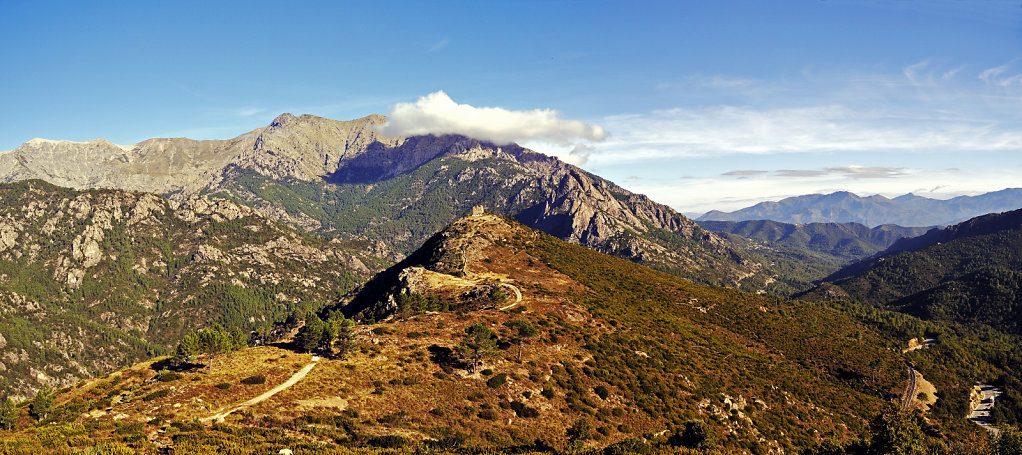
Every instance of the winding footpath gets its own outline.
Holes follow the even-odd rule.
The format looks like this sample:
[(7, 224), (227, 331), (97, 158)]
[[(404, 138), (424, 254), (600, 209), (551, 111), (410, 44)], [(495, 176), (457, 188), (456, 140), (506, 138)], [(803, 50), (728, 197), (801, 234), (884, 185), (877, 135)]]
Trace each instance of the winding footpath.
[(501, 283), (500, 286), (509, 288), (515, 294), (516, 298), (515, 302), (498, 309), (502, 311), (510, 309), (516, 306), (521, 303), (523, 299), (521, 291), (515, 286), (507, 283)]
[(227, 408), (211, 416), (201, 419), (200, 422), (207, 423), (212, 421), (223, 422), (226, 416), (237, 411), (257, 404), (294, 385), (303, 379), (317, 364), (320, 359), (318, 356), (313, 356), (310, 364), (305, 366), (285, 382), (271, 389), (256, 397), (242, 403)]

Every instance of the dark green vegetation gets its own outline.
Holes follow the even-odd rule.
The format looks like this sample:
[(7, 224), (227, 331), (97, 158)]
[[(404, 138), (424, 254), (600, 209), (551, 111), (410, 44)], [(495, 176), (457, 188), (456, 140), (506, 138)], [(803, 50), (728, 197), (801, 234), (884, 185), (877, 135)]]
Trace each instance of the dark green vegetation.
[(1019, 321), (1022, 316), (1019, 301), (1022, 271), (1022, 209), (1017, 211), (986, 215), (945, 229), (932, 231), (923, 236), (897, 242), (882, 255), (853, 265), (835, 274), (836, 281), (822, 284), (804, 297), (817, 300), (851, 298), (878, 308), (899, 311), (928, 321), (925, 327), (913, 329), (918, 336), (938, 336), (938, 345), (909, 354), (921, 372), (937, 387), (940, 398), (932, 412), (949, 418), (966, 414), (970, 387), (979, 382), (996, 384), (1004, 389), (1004, 394), (994, 407), (993, 416), (997, 423), (1016, 425), (1022, 416), (1022, 344)]
[(927, 228), (906, 228), (890, 225), (879, 226), (871, 229), (857, 223), (814, 223), (799, 225), (767, 220), (755, 220), (738, 222), (716, 221), (699, 221), (699, 225), (709, 230), (719, 233), (760, 263), (769, 264), (768, 269), (774, 281), (763, 286), (765, 290), (785, 297), (809, 290), (815, 282), (835, 272), (852, 261), (864, 258), (885, 249), (900, 238), (922, 234)]
[(175, 208), (159, 196), (112, 190), (77, 191), (55, 187), (40, 181), (0, 185), (0, 353), (0, 397), (24, 397), (44, 384), (63, 385), (169, 351), (187, 332), (212, 323), (247, 332), (272, 324), (294, 310), (317, 309), (363, 280), (379, 261), (358, 249), (360, 244), (321, 241), (266, 220), (249, 209), (224, 201), (191, 200)]
[(890, 199), (880, 195), (862, 196), (842, 191), (829, 194), (815, 194), (791, 197), (778, 201), (765, 202), (730, 213), (710, 211), (697, 219), (701, 220), (741, 221), (748, 220), (773, 220), (788, 223), (845, 223), (852, 222), (872, 226), (891, 224), (903, 226), (932, 226), (954, 224), (983, 214), (1019, 209), (1022, 205), (1022, 188), (1009, 188), (976, 196), (961, 196), (946, 200), (932, 199), (909, 194)]
[(985, 324), (1010, 333), (1019, 334), (1018, 321), (1022, 314), (1017, 296), (1020, 284), (1018, 275), (1022, 268), (1022, 209), (1011, 212), (986, 215), (945, 229), (932, 231), (922, 236), (897, 242), (881, 255), (850, 266), (832, 275), (829, 280), (806, 296), (812, 298), (850, 297), (865, 303), (904, 311), (920, 317), (942, 321)]

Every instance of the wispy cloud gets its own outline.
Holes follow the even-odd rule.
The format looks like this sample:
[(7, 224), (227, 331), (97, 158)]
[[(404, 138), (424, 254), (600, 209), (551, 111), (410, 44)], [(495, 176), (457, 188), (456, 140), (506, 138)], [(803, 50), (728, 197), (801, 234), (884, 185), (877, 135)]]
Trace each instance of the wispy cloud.
[(756, 108), (741, 106), (718, 106), (706, 108), (679, 108), (634, 115), (611, 116), (602, 122), (615, 136), (597, 149), (594, 158), (603, 161), (624, 161), (690, 157), (709, 157), (740, 154), (760, 154), (871, 151), (922, 152), (936, 150), (982, 151), (989, 150), (1022, 150), (1022, 131), (1008, 124), (1010, 119), (968, 118), (931, 112), (890, 112), (856, 109), (843, 105), (828, 105), (790, 108)]
[(827, 172), (822, 170), (800, 169), (782, 169), (774, 172), (774, 175), (781, 177), (803, 178), (806, 177), (817, 177), (828, 174)]
[(242, 108), (237, 110), (234, 114), (240, 117), (249, 117), (264, 113), (268, 111), (267, 109), (263, 108), (249, 107), (245, 107), (247, 108)]
[(726, 176), (742, 178), (746, 178), (752, 176), (762, 175), (768, 173), (768, 171), (762, 170), (736, 170), (723, 173), (722, 176)]
[[(984, 67), (934, 57), (911, 62), (892, 69), (822, 70), (806, 67), (804, 71), (776, 79), (746, 80), (738, 77), (693, 75), (679, 78), (673, 94), (681, 97), (675, 108), (610, 116), (598, 120), (613, 136), (596, 146), (586, 167), (610, 179), (638, 174), (646, 177), (627, 181), (628, 187), (685, 212), (738, 208), (760, 201), (811, 193), (825, 193), (839, 190), (891, 196), (912, 192), (938, 197), (996, 190), (1016, 185), (1022, 151), (1022, 110), (1022, 58)], [(724, 96), (705, 97), (707, 91)]]
[(447, 46), (449, 42), (449, 38), (445, 38), (430, 46), (426, 51), (428, 53), (436, 52), (442, 49)]
[(849, 166), (834, 166), (825, 168), (826, 171), (843, 174), (854, 179), (887, 178), (897, 177), (906, 175), (905, 168), (898, 167), (876, 166), (865, 166), (851, 165)]
[(1018, 88), (1022, 87), (1022, 71), (1015, 69), (1015, 64), (1019, 59), (1014, 59), (1004, 64), (986, 69), (979, 73), (978, 78), (988, 85), (1003, 88)]

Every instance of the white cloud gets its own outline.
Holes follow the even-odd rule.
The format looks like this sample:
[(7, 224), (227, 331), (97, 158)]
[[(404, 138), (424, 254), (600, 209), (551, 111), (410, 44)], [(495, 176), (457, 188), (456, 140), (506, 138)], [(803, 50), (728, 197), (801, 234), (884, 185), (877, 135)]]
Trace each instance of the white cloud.
[(938, 150), (982, 151), (993, 150), (1022, 150), (1022, 132), (996, 119), (961, 118), (951, 115), (943, 117), (934, 112), (884, 112), (855, 109), (842, 105), (829, 105), (788, 108), (770, 108), (760, 109), (742, 106), (719, 106), (704, 108), (679, 108), (642, 114), (605, 117), (603, 124), (616, 133), (613, 138), (597, 148), (592, 156), (593, 161), (603, 163), (626, 161), (750, 154), (762, 155), (784, 153), (876, 151), (922, 152)]
[(387, 121), (381, 128), (381, 133), (392, 136), (459, 134), (498, 144), (522, 143), (554, 145), (556, 149), (568, 148), (562, 155), (573, 156), (576, 163), (583, 162), (590, 152), (586, 142), (603, 140), (608, 136), (601, 126), (587, 124), (581, 121), (563, 119), (558, 111), (547, 109), (540, 109), (525, 111), (512, 111), (495, 107), (478, 107), (456, 103), (442, 90), (420, 98), (414, 103), (398, 103), (392, 107)]
[[(676, 104), (677, 108), (610, 116), (599, 122), (615, 134), (605, 142), (596, 145), (586, 165), (587, 169), (688, 214), (714, 209), (733, 210), (764, 201), (803, 194), (842, 191), (890, 196), (913, 192), (933, 197), (946, 197), (1017, 187), (1022, 164), (1022, 130), (1016, 127), (1022, 120), (1022, 66), (1015, 60), (1000, 65), (975, 66), (929, 58), (882, 71), (805, 72), (776, 80), (768, 78), (750, 85), (726, 76), (706, 77), (697, 74), (684, 79), (693, 95)], [(696, 85), (729, 94), (726, 98), (700, 97), (709, 90), (692, 90)]]

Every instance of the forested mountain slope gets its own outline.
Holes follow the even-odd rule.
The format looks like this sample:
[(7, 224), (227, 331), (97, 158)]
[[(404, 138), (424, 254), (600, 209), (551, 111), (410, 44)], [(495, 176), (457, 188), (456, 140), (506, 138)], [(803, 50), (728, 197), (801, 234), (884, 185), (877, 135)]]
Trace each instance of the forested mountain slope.
[(897, 239), (926, 233), (927, 228), (907, 228), (891, 225), (879, 226), (871, 229), (856, 223), (825, 223), (791, 224), (768, 220), (752, 220), (739, 222), (719, 221), (698, 221), (700, 226), (723, 236), (737, 247), (745, 251), (754, 261), (767, 264), (773, 281), (764, 288), (778, 295), (789, 296), (809, 290), (817, 282), (839, 270), (850, 262), (872, 255), (888, 247)]
[(387, 252), (370, 241), (324, 241), (300, 234), (263, 218), (250, 208), (225, 201), (196, 197), (177, 204), (151, 194), (111, 190), (76, 191), (32, 180), (0, 186), (0, 397), (22, 397), (43, 385), (64, 385), (162, 352), (188, 331), (213, 323), (249, 330), (283, 317), (292, 309), (327, 304), (377, 270), (382, 261), (368, 251)]
[(866, 303), (904, 309), (918, 315), (962, 322), (981, 322), (1016, 333), (1020, 314), (1015, 292), (1018, 288), (1017, 275), (1022, 269), (1022, 209), (1010, 212), (985, 215), (951, 227), (932, 231), (920, 237), (900, 240), (880, 255), (852, 265), (834, 274), (822, 285), (808, 294), (806, 298), (850, 297)]

